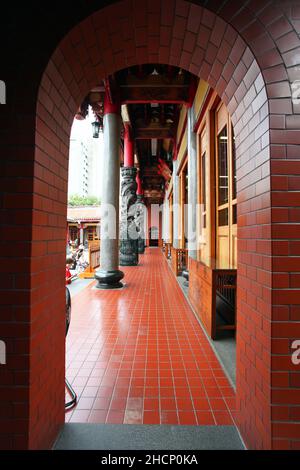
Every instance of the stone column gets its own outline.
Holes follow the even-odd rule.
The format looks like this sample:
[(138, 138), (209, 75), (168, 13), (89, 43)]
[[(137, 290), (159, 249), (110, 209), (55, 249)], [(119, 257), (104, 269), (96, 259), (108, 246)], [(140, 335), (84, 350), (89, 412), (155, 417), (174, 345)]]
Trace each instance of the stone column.
[(166, 229), (167, 231), (166, 224), (166, 199), (164, 199), (162, 207), (162, 239), (164, 243), (166, 239)]
[(98, 281), (97, 288), (106, 289), (112, 289), (124, 287), (120, 280), (125, 276), (123, 272), (119, 270), (119, 209), (120, 165), (119, 157), (120, 137), (121, 124), (120, 103), (111, 103), (107, 91), (104, 100), (104, 118), (103, 122), (104, 136), (104, 156), (102, 164), (102, 187), (101, 210), (101, 237), (100, 260), (100, 269), (95, 273), (95, 277)]
[(164, 213), (164, 228), (165, 226), (164, 233), (164, 240), (167, 244), (168, 243), (171, 237), (170, 232), (171, 229), (170, 224), (170, 201), (165, 196)]
[(178, 161), (176, 160), (174, 161), (173, 162), (173, 247), (176, 248), (180, 248), (179, 241), (179, 190), (180, 180), (179, 176), (177, 176), (178, 165)]
[(139, 235), (138, 240), (138, 253), (142, 255), (145, 251), (145, 219), (147, 210), (143, 200), (143, 194), (142, 183), (139, 170), (136, 177), (137, 186), (136, 217), (136, 224)]
[(120, 266), (136, 266), (138, 263), (138, 236), (135, 218), (135, 205), (137, 198), (136, 193), (137, 187), (136, 178), (137, 170), (134, 166), (134, 143), (130, 131), (129, 125), (125, 123), (124, 146), (124, 166), (121, 170), (121, 211), (120, 234)]
[(173, 245), (173, 194), (171, 194), (169, 201), (169, 222), (168, 224), (169, 228), (168, 235), (169, 233), (168, 243), (172, 243), (170, 244)]
[(188, 252), (190, 257), (197, 260), (197, 236), (196, 232), (197, 222), (197, 140), (196, 135), (193, 130), (194, 126), (194, 108), (192, 107), (188, 109), (187, 123), (188, 133), (188, 206)]

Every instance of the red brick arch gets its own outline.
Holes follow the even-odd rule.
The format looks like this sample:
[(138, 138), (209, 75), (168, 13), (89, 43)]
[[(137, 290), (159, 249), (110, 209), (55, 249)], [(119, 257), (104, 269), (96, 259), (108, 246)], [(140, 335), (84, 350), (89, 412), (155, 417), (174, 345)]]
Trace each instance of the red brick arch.
[(72, 120), (78, 106), (88, 91), (106, 75), (129, 66), (149, 62), (165, 63), (185, 68), (208, 82), (218, 93), (230, 111), (236, 134), (238, 190), (238, 274), (237, 397), (237, 424), (249, 448), (300, 448), (299, 412), (295, 405), (299, 404), (299, 371), (290, 362), (290, 340), (299, 337), (300, 282), (299, 269), (299, 215), (299, 198), (300, 168), (298, 147), (299, 140), (300, 106), (291, 102), (291, 82), (297, 78), (297, 66), (300, 62), (300, 9), (292, 1), (282, 10), (277, 2), (270, 3), (257, 0), (252, 0), (242, 7), (240, 1), (232, 1), (219, 9), (219, 2), (209, 1), (206, 9), (183, 0), (153, 1), (145, 2), (125, 0), (111, 5), (93, 14), (72, 29), (60, 43), (51, 57), (41, 80), (36, 107), (36, 120), (31, 233), (25, 235), (31, 243), (30, 266), (25, 265), (31, 279), (30, 298), (22, 301), (31, 307), (27, 320), (31, 331), (24, 331), (24, 337), (30, 339), (30, 361), (23, 366), (31, 382), (23, 401), (30, 411), (24, 411), (22, 432), (13, 427), (5, 442), (13, 442), (14, 447), (40, 448), (49, 446), (64, 420), (64, 318), (63, 266), (65, 254), (65, 226), (69, 137)]

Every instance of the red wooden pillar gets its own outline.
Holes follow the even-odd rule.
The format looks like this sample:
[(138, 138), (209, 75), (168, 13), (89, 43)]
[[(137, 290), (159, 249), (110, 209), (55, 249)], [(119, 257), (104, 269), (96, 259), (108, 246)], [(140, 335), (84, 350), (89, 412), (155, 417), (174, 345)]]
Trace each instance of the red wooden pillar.
[(125, 125), (124, 144), (124, 167), (133, 167), (134, 165), (134, 141), (132, 137), (131, 132), (130, 126), (127, 122)]
[(136, 194), (139, 196), (143, 196), (143, 192), (142, 183), (140, 175), (140, 171), (138, 170), (136, 178), (137, 188)]

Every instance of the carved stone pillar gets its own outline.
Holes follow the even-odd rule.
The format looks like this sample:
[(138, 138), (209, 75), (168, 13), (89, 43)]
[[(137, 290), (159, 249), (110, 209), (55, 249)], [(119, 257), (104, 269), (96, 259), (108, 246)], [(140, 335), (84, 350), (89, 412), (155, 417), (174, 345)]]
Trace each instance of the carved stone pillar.
[(123, 167), (121, 170), (121, 206), (120, 229), (120, 252), (119, 257), (121, 266), (136, 266), (138, 263), (138, 234), (135, 219), (135, 205), (137, 197), (136, 192), (137, 187), (136, 178), (137, 169), (134, 167)]
[(136, 224), (138, 235), (138, 253), (142, 255), (145, 251), (145, 223), (146, 211), (146, 207), (143, 201), (143, 196), (139, 194), (137, 194), (136, 209), (135, 208), (136, 219)]

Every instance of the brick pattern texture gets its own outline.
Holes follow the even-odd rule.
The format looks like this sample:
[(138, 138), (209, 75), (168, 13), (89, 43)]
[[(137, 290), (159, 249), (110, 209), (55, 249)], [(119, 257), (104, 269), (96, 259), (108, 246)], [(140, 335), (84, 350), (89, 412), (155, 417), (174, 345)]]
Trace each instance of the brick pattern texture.
[(105, 76), (122, 68), (147, 62), (158, 62), (183, 67), (205, 80), (217, 91), (230, 112), (236, 137), (238, 190), (238, 289), (237, 380), (238, 425), (248, 447), (254, 449), (300, 449), (299, 407), (300, 403), (299, 368), (291, 363), (291, 341), (300, 337), (300, 227), (299, 222), (300, 180), (299, 143), (300, 103), (291, 101), (291, 83), (299, 78), (300, 56), (300, 10), (298, 1), (281, 2), (261, 0), (217, 2), (208, 0), (204, 8), (183, 0), (126, 0), (112, 4), (88, 17), (69, 31), (50, 57), (27, 55), (26, 74), (10, 79), (14, 93), (4, 115), (3, 106), (0, 112), (1, 133), (0, 160), (1, 273), (0, 308), (1, 338), (7, 341), (8, 365), (0, 369), (0, 448), (45, 448), (50, 446), (64, 420), (64, 274), (68, 155), (70, 129), (75, 112), (88, 91)]

